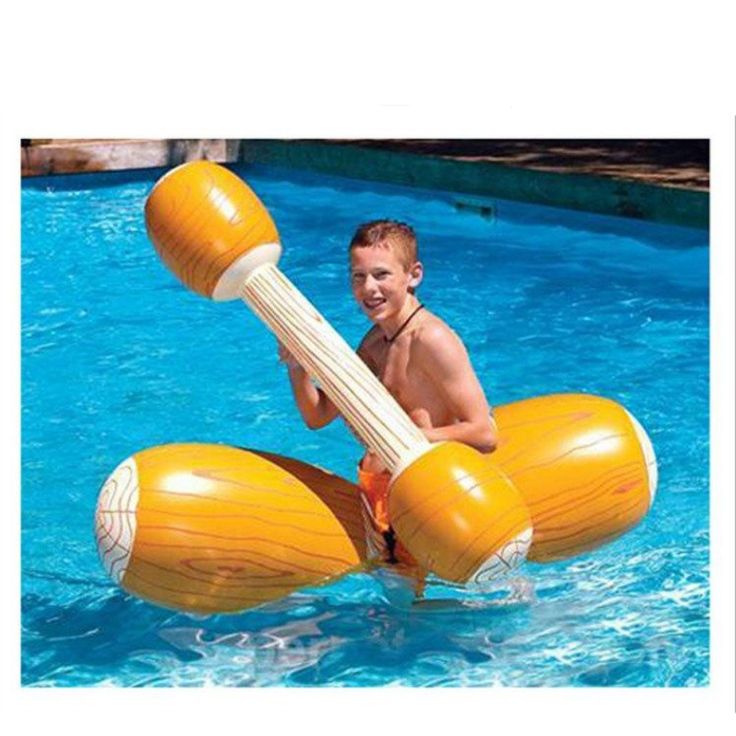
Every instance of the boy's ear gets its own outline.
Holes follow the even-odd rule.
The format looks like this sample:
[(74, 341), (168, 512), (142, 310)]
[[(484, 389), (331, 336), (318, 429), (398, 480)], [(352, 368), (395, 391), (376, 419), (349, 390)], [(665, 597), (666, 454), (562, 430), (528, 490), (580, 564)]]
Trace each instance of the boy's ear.
[(410, 277), (409, 286), (414, 289), (421, 283), (423, 276), (423, 266), (421, 262), (418, 261), (413, 264), (409, 270)]

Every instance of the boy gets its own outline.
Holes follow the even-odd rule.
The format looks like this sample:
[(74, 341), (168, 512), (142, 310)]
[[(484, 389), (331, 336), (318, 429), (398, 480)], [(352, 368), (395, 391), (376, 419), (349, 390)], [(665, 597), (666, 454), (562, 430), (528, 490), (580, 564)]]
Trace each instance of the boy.
[[(380, 220), (360, 225), (349, 246), (351, 284), (354, 297), (373, 325), (358, 347), (358, 354), (430, 441), (454, 440), (466, 443), (483, 452), (491, 452), (496, 446), (496, 429), (489, 405), (460, 339), (444, 322), (424, 308), (414, 294), (423, 277), (423, 267), (418, 258), (416, 237), (410, 225), (390, 220)], [(359, 464), (358, 479), (374, 528), (385, 538), (387, 562), (413, 563), (412, 559), (395, 539), (388, 516), (388, 487), (390, 475), (377, 456), (368, 451)], [(324, 426), (338, 416), (338, 409), (283, 347), (279, 347), (280, 358), (287, 363), (289, 376), (296, 403), (306, 424), (313, 430)]]

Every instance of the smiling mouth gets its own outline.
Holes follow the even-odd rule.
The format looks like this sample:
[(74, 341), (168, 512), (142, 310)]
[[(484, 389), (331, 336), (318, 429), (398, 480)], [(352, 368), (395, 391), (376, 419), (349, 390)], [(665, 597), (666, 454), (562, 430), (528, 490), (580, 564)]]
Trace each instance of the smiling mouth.
[(378, 308), (387, 302), (385, 299), (373, 299), (369, 300), (364, 300), (363, 305), (367, 310), (372, 311)]

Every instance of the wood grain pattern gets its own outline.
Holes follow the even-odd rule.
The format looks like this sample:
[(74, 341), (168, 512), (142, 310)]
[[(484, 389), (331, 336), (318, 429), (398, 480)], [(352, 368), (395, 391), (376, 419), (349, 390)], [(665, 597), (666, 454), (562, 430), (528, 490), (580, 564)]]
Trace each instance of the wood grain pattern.
[(510, 478), (527, 502), (535, 531), (528, 559), (542, 561), (566, 558), (592, 549), (619, 536), (639, 523), (647, 512), (654, 492), (652, 476), (641, 441), (627, 411), (616, 402), (600, 397), (581, 394), (562, 394), (535, 398), (497, 407), (495, 411), (500, 440), (492, 459)]
[(111, 494), (107, 483), (99, 499), (97, 535), (103, 561), (125, 557), (124, 569), (118, 568), (120, 584), (131, 593), (164, 606), (188, 611), (219, 612), (235, 611), (285, 596), (297, 589), (329, 581), (362, 564), (366, 557), (366, 545), (357, 487), (299, 461), (220, 445), (178, 444), (150, 448), (131, 457), (137, 471), (136, 504), (133, 511), (134, 533), (124, 539), (108, 521), (121, 509), (130, 511), (129, 504), (119, 501), (121, 493)]
[(226, 168), (207, 161), (198, 161), (185, 164), (171, 171), (158, 182), (147, 199), (145, 212), (148, 234), (163, 262), (188, 287), (200, 294), (211, 297), (219, 279), (228, 267), (243, 254), (260, 245), (278, 242), (278, 233), (270, 214), (247, 184)]
[[(505, 475), (490, 458), (463, 444), (448, 442), (435, 446), (396, 478), (391, 488), (389, 502), (389, 516), (401, 542), (418, 562), (445, 579), (460, 583), (471, 581), (483, 570), (483, 580), (490, 580), (492, 572), (507, 572), (523, 562), (525, 550), (531, 540), (531, 521), (524, 499)], [(503, 564), (496, 566), (488, 565), (491, 558), (498, 558)]]

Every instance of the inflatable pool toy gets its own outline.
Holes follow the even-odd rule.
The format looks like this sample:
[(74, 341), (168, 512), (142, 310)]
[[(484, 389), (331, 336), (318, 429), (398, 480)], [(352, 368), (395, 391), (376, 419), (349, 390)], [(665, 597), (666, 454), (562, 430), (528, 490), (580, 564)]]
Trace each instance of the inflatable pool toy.
[(540, 562), (567, 558), (595, 548), (623, 534), (641, 521), (654, 501), (657, 484), (657, 465), (651, 441), (637, 420), (617, 402), (597, 396), (580, 394), (559, 394), (529, 399), (496, 407), (495, 412), (499, 433), (498, 445), (493, 455), (495, 463), (515, 484), (530, 509), (535, 535), (527, 558)]
[(179, 279), (196, 292), (218, 301), (242, 298), (319, 383), (363, 443), (393, 472), (389, 511), (399, 538), (418, 563), (445, 579), (457, 582), (482, 582), (519, 565), (524, 560), (533, 536), (528, 508), (510, 479), (483, 454), (457, 442), (430, 444), (391, 395), (357, 355), (276, 266), (282, 249), (276, 228), (268, 212), (250, 188), (227, 168), (202, 160), (177, 167), (158, 180), (145, 204), (148, 234), (163, 261)]
[(430, 444), (389, 393), (343, 340), (277, 268), (281, 247), (276, 228), (266, 209), (243, 181), (220, 165), (195, 161), (172, 170), (155, 185), (145, 206), (148, 232), (161, 258), (184, 283), (197, 292), (216, 300), (243, 299), (319, 382), (360, 439), (393, 472), (388, 511), (398, 537), (420, 564), (448, 581), (480, 583), (513, 569), (527, 557), (540, 561), (563, 558), (592, 548), (625, 532), (645, 516), (656, 491), (656, 463), (651, 443), (638, 422), (614, 401), (583, 395), (562, 395), (528, 400), (496, 409), (500, 445), (490, 458), (456, 442)]
[[(217, 445), (175, 444), (147, 449), (128, 458), (111, 474), (100, 492), (96, 518), (98, 552), (109, 574), (127, 591), (159, 605), (195, 612), (233, 612), (286, 596), (299, 588), (326, 583), (354, 570), (377, 555), (380, 543), (359, 501), (359, 487), (309, 464), (272, 454)], [(500, 438), (496, 463), (514, 480), (532, 514), (535, 529), (527, 559), (540, 562), (569, 558), (603, 545), (633, 527), (645, 516), (656, 492), (656, 463), (649, 438), (634, 418), (617, 403), (596, 396), (567, 394), (535, 398), (496, 407)]]
[(361, 564), (367, 558), (361, 506), (356, 487), (334, 475), (293, 459), (224, 446), (197, 444), (171, 444), (144, 450), (126, 459), (110, 475), (99, 494), (95, 523), (98, 551), (106, 571), (122, 588), (138, 597), (169, 608), (204, 613), (239, 611), (281, 598), (298, 589), (328, 582)]

